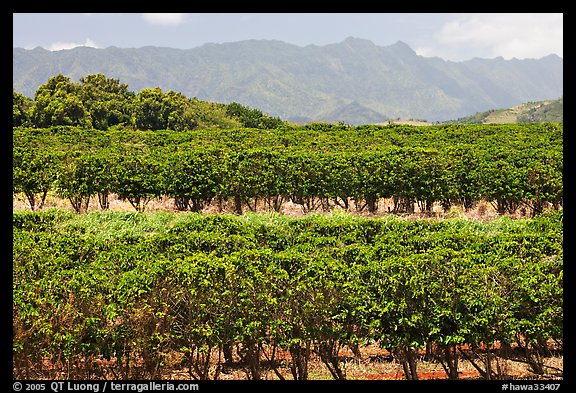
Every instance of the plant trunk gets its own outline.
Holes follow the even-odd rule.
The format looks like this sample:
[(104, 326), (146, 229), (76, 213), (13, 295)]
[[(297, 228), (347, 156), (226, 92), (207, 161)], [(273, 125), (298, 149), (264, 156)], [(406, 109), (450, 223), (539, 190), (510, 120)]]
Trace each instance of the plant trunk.
[(234, 198), (234, 210), (236, 214), (241, 215), (242, 215), (242, 200), (240, 196), (239, 195), (235, 195)]
[(306, 346), (302, 347), (298, 344), (291, 346), (289, 349), (291, 356), (291, 363), (290, 367), (292, 375), (295, 380), (308, 380), (308, 363), (310, 356), (310, 343), (306, 341)]

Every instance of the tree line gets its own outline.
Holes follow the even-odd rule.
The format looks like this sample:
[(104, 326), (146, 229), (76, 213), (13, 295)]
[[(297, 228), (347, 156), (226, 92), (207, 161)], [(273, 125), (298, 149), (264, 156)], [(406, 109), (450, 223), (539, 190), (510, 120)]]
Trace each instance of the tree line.
[(158, 130), (169, 129), (177, 131), (188, 130), (205, 127), (217, 127), (221, 128), (244, 127), (275, 128), (285, 123), (280, 118), (268, 116), (257, 109), (247, 107), (235, 102), (228, 104), (215, 103), (187, 97), (181, 93), (170, 90), (164, 92), (160, 87), (146, 88), (137, 93), (128, 90), (128, 86), (117, 79), (109, 78), (102, 74), (89, 74), (80, 78), (78, 82), (72, 82), (69, 77), (58, 73), (37, 89), (33, 99), (27, 97), (13, 89), (13, 126), (25, 126), (39, 128), (55, 126), (74, 126), (104, 130), (110, 127), (128, 127), (141, 130)]
[[(304, 211), (327, 210), (337, 207), (347, 210), (377, 212), (382, 198), (391, 198), (394, 202), (393, 213), (412, 213), (418, 205), (422, 211), (430, 211), (436, 203), (448, 210), (456, 204), (470, 210), (481, 200), (489, 201), (500, 214), (513, 213), (522, 207), (535, 216), (548, 207), (558, 209), (562, 206), (563, 186), (562, 125), (545, 123), (540, 125), (513, 126), (487, 125), (408, 127), (336, 127), (332, 125), (301, 126), (276, 130), (247, 129), (146, 132), (121, 130), (103, 131), (73, 127), (57, 127), (46, 129), (14, 128), (13, 192), (25, 194), (32, 211), (42, 206), (49, 191), (69, 200), (76, 212), (86, 212), (91, 198), (97, 195), (101, 209), (107, 209), (109, 195), (114, 194), (130, 202), (136, 211), (143, 211), (151, 199), (165, 196), (173, 199), (178, 210), (202, 211), (205, 207), (231, 205), (236, 213), (261, 209), (280, 211), (284, 202), (290, 201), (301, 206)], [(441, 140), (428, 135), (428, 142), (423, 141), (422, 132), (445, 135)]]

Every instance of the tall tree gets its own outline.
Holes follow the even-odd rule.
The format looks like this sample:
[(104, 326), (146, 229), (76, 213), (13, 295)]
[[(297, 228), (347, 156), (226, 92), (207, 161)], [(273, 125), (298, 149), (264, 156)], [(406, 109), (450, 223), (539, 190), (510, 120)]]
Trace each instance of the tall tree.
[(30, 125), (30, 122), (34, 106), (34, 102), (31, 98), (27, 97), (13, 89), (13, 126), (25, 126)]
[(38, 127), (48, 127), (58, 125), (72, 125), (86, 127), (92, 127), (92, 120), (89, 112), (82, 101), (80, 91), (80, 84), (71, 82), (69, 77), (59, 74), (50, 78), (46, 84), (40, 86), (35, 93), (35, 108), (33, 116), (33, 122)]
[(107, 78), (104, 74), (90, 74), (80, 78), (81, 87), (79, 93), (81, 99), (85, 107), (91, 116), (93, 127), (104, 130), (111, 126), (123, 123), (129, 123), (130, 119), (130, 106), (135, 94), (129, 91), (127, 84), (120, 84), (118, 79)]
[(197, 122), (191, 109), (191, 103), (189, 99), (181, 93), (170, 90), (164, 94), (162, 100), (162, 116), (165, 122), (165, 128), (177, 131), (187, 130), (196, 128)]
[(162, 109), (162, 103), (164, 94), (159, 87), (142, 89), (135, 97), (132, 115), (132, 122), (137, 129), (148, 130), (157, 130), (166, 128), (166, 121), (163, 116)]

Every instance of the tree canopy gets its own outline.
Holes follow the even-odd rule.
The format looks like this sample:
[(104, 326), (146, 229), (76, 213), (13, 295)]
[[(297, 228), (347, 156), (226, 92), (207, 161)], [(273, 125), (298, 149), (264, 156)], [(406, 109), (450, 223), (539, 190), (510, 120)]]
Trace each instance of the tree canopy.
[(33, 99), (27, 97), (13, 89), (13, 126), (27, 126), (37, 128), (56, 126), (75, 126), (104, 130), (115, 126), (143, 130), (167, 130), (182, 131), (200, 128), (229, 128), (242, 127), (275, 128), (285, 123), (281, 119), (269, 116), (258, 109), (250, 108), (235, 102), (227, 104), (210, 102), (187, 97), (181, 93), (170, 90), (164, 92), (160, 87), (146, 88), (137, 93), (130, 91), (127, 85), (118, 80), (99, 73), (87, 75), (74, 82), (67, 76), (60, 74), (50, 77), (47, 82), (38, 88)]

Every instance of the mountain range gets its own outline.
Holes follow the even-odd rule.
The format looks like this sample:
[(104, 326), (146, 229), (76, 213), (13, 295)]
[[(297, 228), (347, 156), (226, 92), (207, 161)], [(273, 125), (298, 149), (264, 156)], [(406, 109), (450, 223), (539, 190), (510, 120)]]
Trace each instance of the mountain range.
[(436, 57), (422, 57), (401, 41), (389, 46), (378, 46), (368, 40), (350, 37), (341, 42), (322, 46), (310, 45), (302, 47), (275, 40), (249, 40), (218, 44), (209, 43), (192, 49), (179, 49), (163, 47), (120, 48), (116, 47), (101, 48), (79, 47), (67, 50), (49, 51), (38, 47), (34, 49), (13, 48), (13, 89), (32, 98), (36, 89), (60, 72), (75, 81), (88, 74), (101, 73), (128, 85), (129, 90), (136, 92), (148, 87), (177, 91), (191, 98), (223, 103), (237, 102), (292, 122), (324, 121), (357, 124), (375, 123), (393, 119), (421, 119), (429, 121), (445, 121), (496, 108), (511, 107), (525, 102), (557, 99), (563, 96), (563, 58), (553, 54), (537, 59), (473, 59), (459, 62), (449, 61)]

